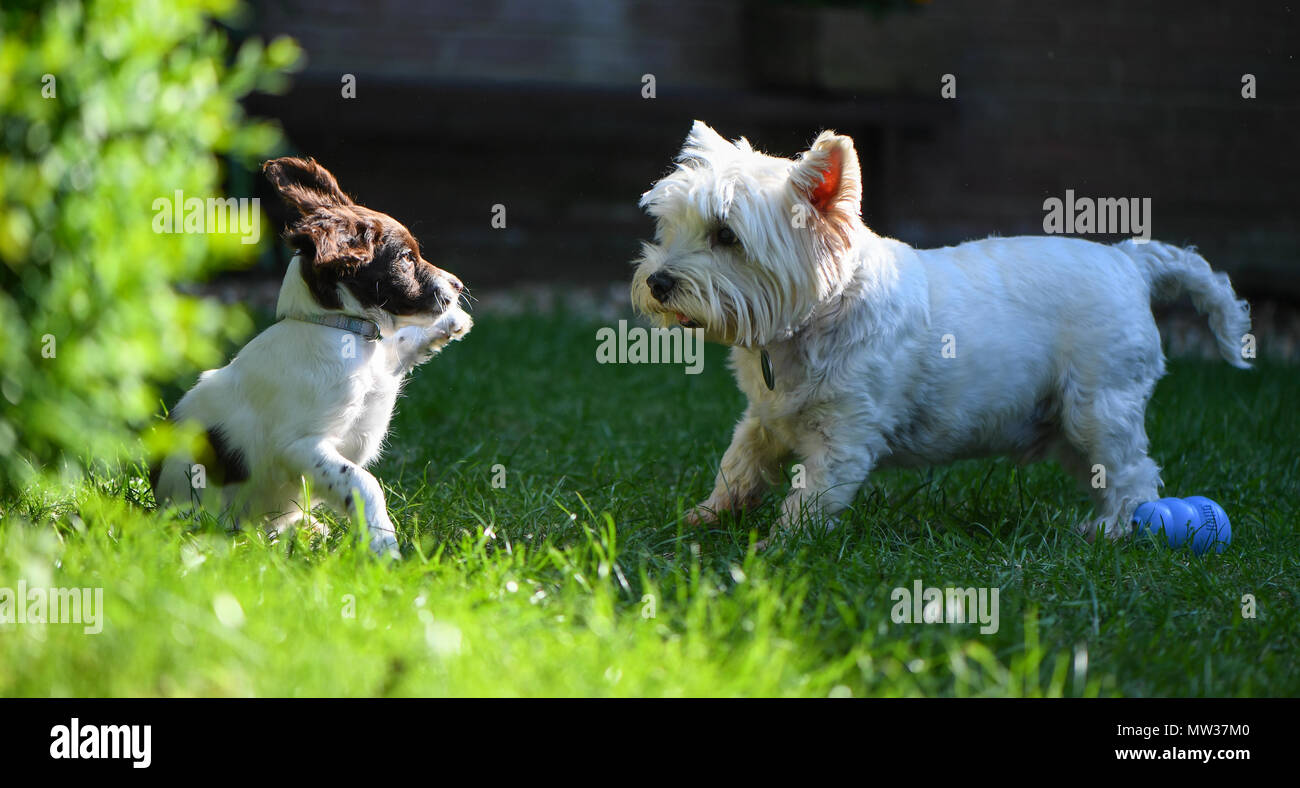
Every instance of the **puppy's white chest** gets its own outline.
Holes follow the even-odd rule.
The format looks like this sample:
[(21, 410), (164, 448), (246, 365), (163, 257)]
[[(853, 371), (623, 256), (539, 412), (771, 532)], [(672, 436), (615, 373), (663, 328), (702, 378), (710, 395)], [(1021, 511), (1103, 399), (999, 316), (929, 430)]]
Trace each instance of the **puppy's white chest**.
[(348, 385), (350, 392), (349, 403), (342, 413), (342, 423), (338, 425), (342, 441), (341, 452), (350, 459), (363, 465), (374, 459), (379, 454), (401, 386), (401, 377), (388, 369), (390, 365), (385, 353), (379, 351), (349, 375)]

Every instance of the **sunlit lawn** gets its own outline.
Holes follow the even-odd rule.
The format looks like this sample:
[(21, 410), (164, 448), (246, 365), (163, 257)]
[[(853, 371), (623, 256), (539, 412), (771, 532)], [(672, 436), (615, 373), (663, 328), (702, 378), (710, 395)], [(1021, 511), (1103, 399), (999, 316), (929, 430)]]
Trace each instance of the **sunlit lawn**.
[[(705, 495), (742, 403), (717, 347), (710, 347), (703, 375), (687, 376), (680, 366), (597, 365), (594, 322), (568, 317), (482, 317), (470, 337), (416, 372), (394, 420), (388, 453), (376, 469), (407, 549), (394, 565), (374, 560), (338, 520), (326, 545), (270, 543), (253, 528), (231, 535), (220, 525), (167, 521), (122, 498), (128, 474), (110, 475), (72, 497), (36, 491), (0, 506), (0, 586), (103, 587), (106, 611), (103, 633), (88, 636), (73, 624), (0, 626), (0, 695), (942, 695), (951, 694), (1300, 695), (1300, 624), (1296, 602), (1300, 571), (1298, 369), (1265, 364), (1251, 373), (1203, 362), (1173, 363), (1148, 414), (1154, 457), (1164, 468), (1167, 495), (1205, 494), (1220, 501), (1233, 519), (1234, 544), (1222, 555), (1199, 558), (1141, 541), (1088, 545), (1067, 527), (1087, 515), (1086, 496), (1058, 468), (979, 460), (924, 473), (895, 471), (875, 475), (842, 528), (755, 555), (751, 533), (766, 530), (775, 503), (743, 522), (697, 532), (681, 525), (679, 512)], [(977, 624), (896, 624), (890, 592), (918, 580), (929, 586), (1000, 588), (999, 630), (982, 636)], [(1246, 593), (1256, 597), (1256, 618), (1241, 615)]]

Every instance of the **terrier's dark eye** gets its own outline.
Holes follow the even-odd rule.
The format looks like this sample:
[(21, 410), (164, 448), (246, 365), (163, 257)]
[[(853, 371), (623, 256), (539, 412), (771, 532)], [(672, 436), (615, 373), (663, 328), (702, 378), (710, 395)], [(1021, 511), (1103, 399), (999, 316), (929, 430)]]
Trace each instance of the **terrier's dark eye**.
[(722, 246), (732, 246), (739, 243), (739, 239), (731, 229), (726, 226), (722, 226), (717, 231), (715, 237), (715, 243)]
[(414, 254), (409, 250), (405, 250), (399, 257), (403, 268), (411, 268), (414, 264)]

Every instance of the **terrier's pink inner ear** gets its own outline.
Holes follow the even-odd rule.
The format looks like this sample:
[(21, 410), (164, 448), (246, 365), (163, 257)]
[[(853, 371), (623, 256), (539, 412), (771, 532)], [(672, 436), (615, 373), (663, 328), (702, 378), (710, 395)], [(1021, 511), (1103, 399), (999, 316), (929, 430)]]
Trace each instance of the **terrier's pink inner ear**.
[(843, 165), (843, 152), (839, 146), (834, 146), (828, 152), (828, 162), (822, 173), (821, 181), (811, 192), (809, 196), (811, 202), (820, 211), (826, 211), (839, 191)]

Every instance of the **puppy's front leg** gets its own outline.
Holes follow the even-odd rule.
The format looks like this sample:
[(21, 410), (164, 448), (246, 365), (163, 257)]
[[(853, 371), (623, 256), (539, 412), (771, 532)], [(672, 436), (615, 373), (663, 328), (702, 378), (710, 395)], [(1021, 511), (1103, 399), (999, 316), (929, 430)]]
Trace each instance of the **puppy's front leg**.
[(334, 509), (346, 513), (356, 520), (358, 511), (362, 510), (370, 548), (379, 555), (397, 555), (398, 545), (395, 529), (388, 515), (384, 493), (378, 480), (366, 470), (346, 458), (331, 445), (312, 439), (295, 445), (289, 452), (289, 458), (310, 482), (312, 490)]
[(709, 497), (686, 515), (686, 522), (691, 525), (716, 522), (721, 511), (740, 511), (755, 506), (780, 473), (780, 461), (787, 451), (768, 430), (764, 428), (757, 418), (747, 414), (737, 426), (730, 445), (724, 454), (713, 491)]
[(465, 335), (472, 326), (472, 321), (468, 315), (459, 308), (450, 309), (431, 326), (407, 326), (397, 331), (394, 338), (396, 350), (397, 372), (404, 375), (414, 367), (427, 361), (448, 343)]
[(437, 331), (434, 327), (408, 326), (397, 331), (394, 338), (396, 348), (397, 374), (404, 375), (412, 369), (428, 360), (436, 351), (434, 347), (435, 342), (446, 337), (445, 333)]

